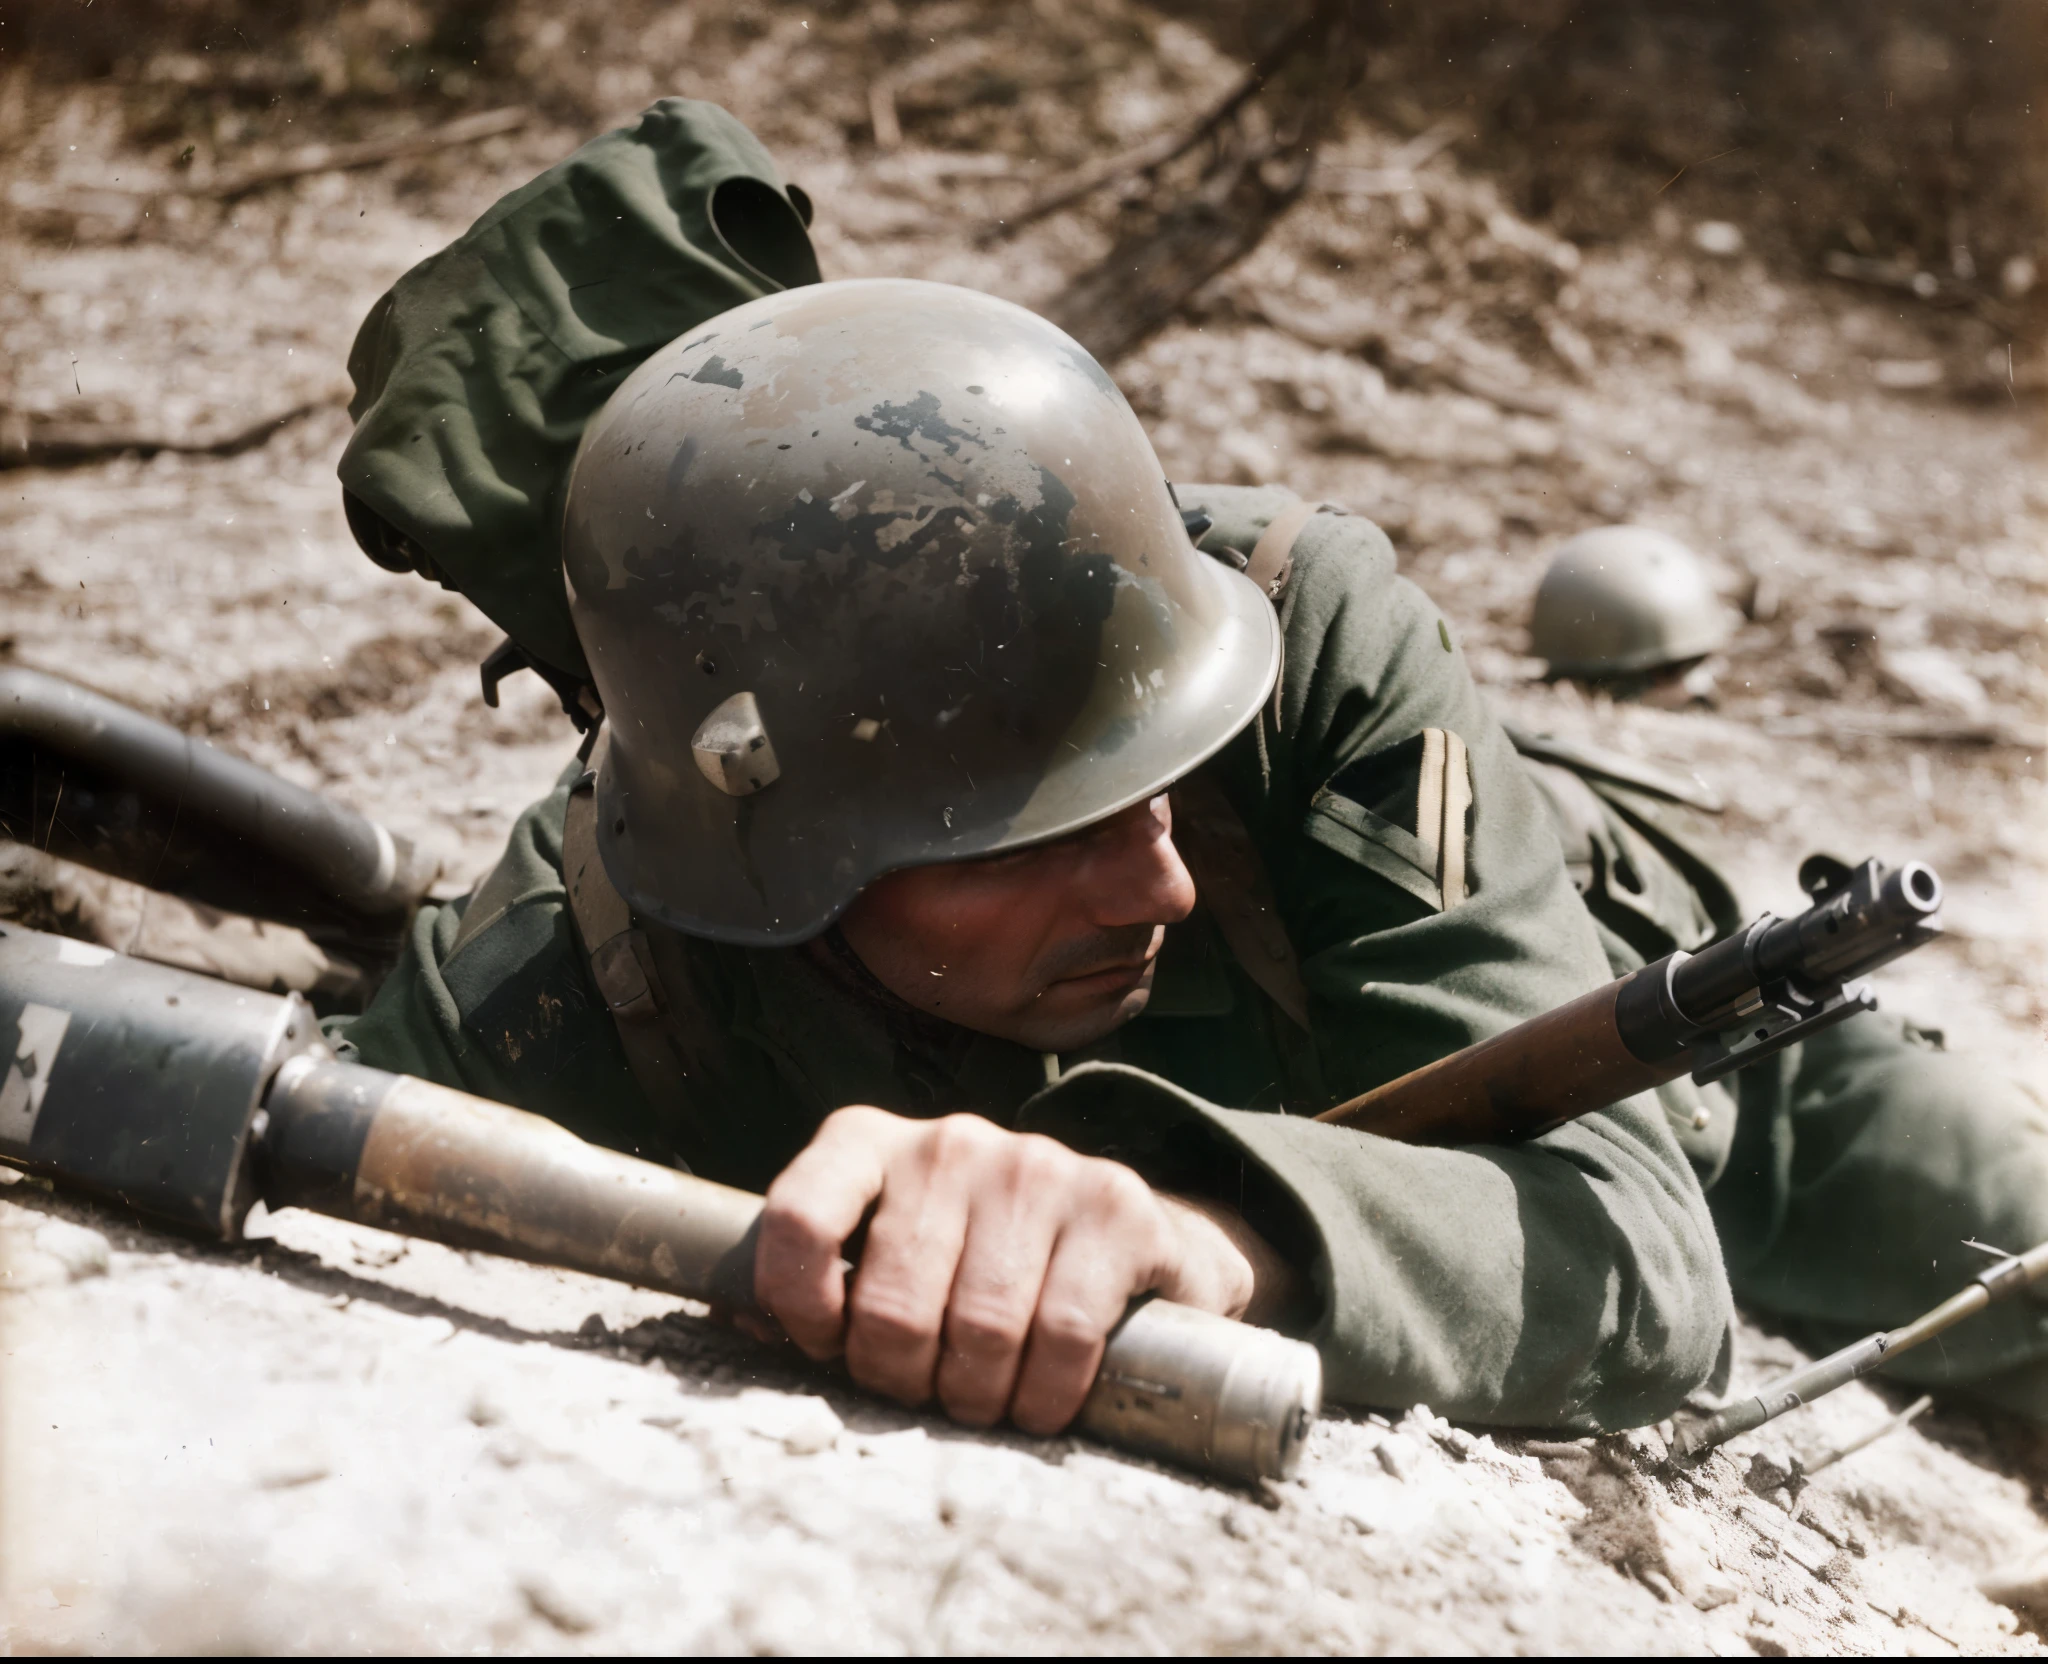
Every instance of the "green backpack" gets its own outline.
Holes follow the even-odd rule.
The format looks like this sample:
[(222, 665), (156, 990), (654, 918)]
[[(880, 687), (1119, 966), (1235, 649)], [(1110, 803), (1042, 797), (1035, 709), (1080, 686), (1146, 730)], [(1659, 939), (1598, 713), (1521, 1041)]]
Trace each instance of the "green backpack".
[(355, 432), (338, 466), (350, 529), (369, 557), (389, 570), (417, 572), (465, 595), (511, 638), (485, 663), (485, 699), (494, 704), (496, 677), (528, 665), (554, 685), (571, 717), (587, 728), (598, 714), (565, 598), (559, 540), (563, 487), (585, 424), (633, 369), (658, 348), (717, 313), (778, 290), (819, 281), (805, 195), (783, 181), (765, 148), (729, 113), (702, 101), (662, 99), (630, 125), (603, 135), (496, 204), (451, 246), (408, 271), (369, 311), (350, 354)]

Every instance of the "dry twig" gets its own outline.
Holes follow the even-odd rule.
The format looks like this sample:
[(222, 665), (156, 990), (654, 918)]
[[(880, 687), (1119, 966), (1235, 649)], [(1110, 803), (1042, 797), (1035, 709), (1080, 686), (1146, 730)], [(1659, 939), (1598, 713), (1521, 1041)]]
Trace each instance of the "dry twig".
[(347, 144), (315, 144), (296, 148), (268, 161), (195, 176), (129, 185), (84, 186), (17, 181), (8, 188), (8, 201), (19, 211), (35, 214), (103, 218), (133, 228), (150, 202), (169, 196), (230, 202), (268, 186), (319, 173), (352, 170), (481, 140), (516, 130), (527, 122), (530, 111), (517, 105), (470, 115), (431, 129)]
[(901, 123), (900, 96), (934, 82), (946, 82), (979, 65), (991, 48), (985, 38), (971, 36), (951, 41), (876, 76), (868, 85), (867, 97), (871, 135), (878, 150), (899, 149), (904, 139)]
[(887, 74), (875, 78), (868, 87), (868, 100), (872, 137), (877, 148), (887, 150), (898, 148), (902, 142), (902, 134), (893, 81)]
[(1914, 717), (1893, 717), (1878, 713), (1841, 712), (1824, 716), (1788, 716), (1764, 719), (1763, 727), (1772, 737), (1827, 740), (1874, 740), (2023, 750), (2030, 753), (2048, 752), (2048, 727), (1993, 719), (1945, 721)]
[(1966, 308), (1990, 324), (2011, 334), (2018, 331), (2021, 321), (2016, 311), (1964, 282), (1942, 278), (1907, 261), (1889, 261), (1836, 250), (1825, 255), (1823, 266), (1828, 274), (1843, 281), (1902, 292), (1928, 303)]
[(347, 144), (313, 144), (289, 151), (271, 162), (229, 170), (209, 178), (182, 182), (167, 189), (174, 193), (230, 201), (267, 186), (318, 173), (352, 170), (456, 145), (472, 143), (519, 129), (529, 120), (529, 111), (521, 105), (476, 113), (424, 131)]
[(1348, 196), (1396, 195), (1420, 188), (1419, 169), (1466, 134), (1469, 121), (1440, 121), (1395, 149), (1381, 166), (1369, 168), (1323, 166), (1317, 170), (1316, 189), (1326, 194)]
[(344, 395), (337, 392), (294, 406), (227, 433), (206, 439), (167, 437), (94, 424), (32, 424), (18, 417), (0, 419), (0, 468), (79, 466), (130, 453), (145, 457), (165, 452), (230, 457), (262, 446), (286, 426), (342, 402)]
[(1306, 186), (1317, 146), (1363, 70), (1363, 53), (1350, 0), (1317, 0), (1308, 17), (1259, 58), (1237, 89), (1170, 146), (1175, 160), (1206, 144), (1210, 154), (1199, 176), (1185, 189), (1169, 196), (1156, 185), (1164, 161), (1136, 170), (1154, 175), (1154, 197), (1136, 207), (1129, 227), (1098, 264), (1074, 277), (1046, 306), (1046, 313), (1106, 362), (1116, 360), (1171, 320), (1194, 293), (1253, 249)]
[(1111, 185), (1157, 172), (1216, 133), (1263, 90), (1267, 81), (1315, 37), (1328, 32), (1333, 6), (1321, 5), (1262, 53), (1228, 93), (1185, 127), (1164, 133), (1096, 166), (1084, 169), (1056, 182), (1013, 215), (984, 230), (977, 239), (983, 246), (1001, 241)]
[(1253, 309), (1264, 322), (1309, 346), (1363, 356), (1397, 382), (1418, 386), (1441, 384), (1514, 414), (1548, 418), (1560, 414), (1560, 400), (1539, 388), (1517, 385), (1457, 344), (1399, 338), (1386, 332), (1376, 321), (1315, 317), (1262, 295)]

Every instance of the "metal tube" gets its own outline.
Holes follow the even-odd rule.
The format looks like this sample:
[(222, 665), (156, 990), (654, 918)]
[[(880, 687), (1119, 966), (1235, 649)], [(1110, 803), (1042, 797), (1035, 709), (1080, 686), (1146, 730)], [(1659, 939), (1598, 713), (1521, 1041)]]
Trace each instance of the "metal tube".
[(735, 1306), (752, 1306), (752, 1234), (763, 1198), (585, 1142), (550, 1120), (428, 1082), (333, 1060), (299, 1060), (282, 1069), (266, 1103), (272, 1119), (264, 1140), (266, 1202), (307, 1206), (369, 1225), (604, 1276), (677, 1295)]
[[(302, 1000), (270, 996), (44, 933), (0, 925), (0, 1160), (118, 1200), (175, 1227), (232, 1242), (258, 1194), (274, 1209), (295, 1206), (455, 1245), (573, 1269), (730, 1307), (751, 1307), (758, 1196), (588, 1144), (546, 1119), (419, 1080), (334, 1060)], [(1097, 1381), (1074, 1426), (1106, 1441), (1245, 1483), (1288, 1475), (1321, 1403), (1321, 1359), (1312, 1347), (1268, 1331), (1157, 1300), (1136, 1306), (1110, 1337)]]
[(1882, 1333), (1867, 1336), (1851, 1345), (1779, 1378), (1755, 1395), (1730, 1403), (1697, 1429), (1681, 1429), (1675, 1443), (1677, 1455), (1695, 1457), (1876, 1369), (1886, 1359), (1886, 1336)]
[(1796, 917), (1775, 922), (1756, 944), (1756, 966), (1766, 982), (1793, 972), (1813, 980), (1866, 975), (1918, 944), (1922, 932), (1937, 920), (1944, 894), (1938, 875), (1927, 864), (1913, 860), (1869, 883), (1865, 878), (1874, 876), (1868, 863), (1853, 882)]
[(135, 1209), (176, 1228), (232, 1241), (255, 1197), (246, 1153), (263, 1094), (287, 1055), (325, 1046), (312, 1012), (298, 996), (269, 996), (195, 974), (122, 956), (105, 947), (0, 924), (0, 1158)]
[(69, 758), (248, 842), (306, 876), (324, 894), (368, 915), (402, 911), (421, 894), (433, 874), (421, 871), (410, 847), (376, 822), (101, 695), (54, 676), (21, 667), (0, 667), (0, 735)]
[(1692, 1458), (1880, 1367), (1894, 1356), (1926, 1342), (1998, 1300), (2020, 1292), (2048, 1273), (2048, 1242), (2020, 1255), (2005, 1257), (1974, 1278), (1971, 1284), (1927, 1313), (1898, 1329), (1873, 1334), (1779, 1379), (1755, 1395), (1726, 1406), (1698, 1428), (1680, 1430), (1673, 1449), (1681, 1458)]
[[(754, 1245), (762, 1198), (591, 1145), (540, 1117), (421, 1081), (330, 1059), (288, 1061), (270, 1092), (260, 1158), (265, 1199), (273, 1206), (297, 1205), (395, 1231), (569, 1268), (736, 1308), (752, 1308)], [(1155, 1299), (1134, 1308), (1111, 1335), (1096, 1383), (1074, 1426), (1112, 1443), (1243, 1482), (1291, 1474), (1322, 1399), (1320, 1355), (1301, 1341)]]
[(1758, 997), (1759, 980), (1755, 959), (1758, 941), (1781, 922), (1766, 912), (1741, 932), (1711, 944), (1674, 968), (1670, 991), (1679, 1013), (1698, 1031), (1711, 1031), (1728, 1026), (1738, 1014), (1753, 1007)]
[(1301, 1448), (1321, 1403), (1321, 1362), (1312, 1347), (1164, 1299), (1134, 1306), (1110, 1337), (1094, 1387), (1075, 1422), (1078, 1428), (1110, 1443), (1244, 1481), (1287, 1477), (1298, 1465)]
[(1907, 1325), (1888, 1333), (1885, 1338), (1887, 1352), (1904, 1350), (1922, 1343), (1991, 1304), (1991, 1294), (1982, 1286), (1973, 1284)]

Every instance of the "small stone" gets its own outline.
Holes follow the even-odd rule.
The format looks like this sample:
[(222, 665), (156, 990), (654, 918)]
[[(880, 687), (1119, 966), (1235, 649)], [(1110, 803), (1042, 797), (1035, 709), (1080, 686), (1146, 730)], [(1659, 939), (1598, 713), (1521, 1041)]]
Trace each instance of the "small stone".
[(1968, 718), (1980, 718), (1989, 711), (1989, 699), (1983, 684), (1940, 648), (1915, 648), (1884, 653), (1879, 672), (1880, 684), (1893, 698)]
[(1807, 1483), (1803, 1465), (1797, 1457), (1789, 1457), (1783, 1464), (1765, 1451), (1752, 1453), (1743, 1481), (1748, 1490), (1759, 1498), (1770, 1499), (1782, 1491), (1787, 1495), (1787, 1508), (1796, 1504)]
[(744, 1427), (757, 1435), (779, 1443), (787, 1454), (811, 1456), (834, 1448), (845, 1426), (829, 1404), (819, 1397), (753, 1389), (741, 1395)]
[(1877, 360), (1871, 364), (1872, 378), (1878, 386), (1889, 391), (1919, 391), (1939, 386), (1944, 379), (1944, 367), (1938, 359), (1912, 359), (1908, 360)]
[(295, 1489), (318, 1482), (332, 1476), (332, 1469), (323, 1461), (317, 1459), (271, 1470), (258, 1478), (259, 1487), (266, 1490), (278, 1490)]
[(1710, 220), (1700, 222), (1693, 227), (1690, 240), (1699, 251), (1716, 258), (1732, 258), (1741, 254), (1745, 246), (1745, 237), (1740, 227), (1728, 221)]
[(563, 1634), (582, 1635), (597, 1627), (599, 1616), (588, 1602), (560, 1579), (548, 1572), (535, 1572), (520, 1580), (519, 1589), (533, 1613)]
[(2048, 1553), (2039, 1553), (2030, 1559), (2007, 1565), (1981, 1580), (1979, 1588), (1986, 1598), (1999, 1605), (2037, 1615), (2048, 1614)]

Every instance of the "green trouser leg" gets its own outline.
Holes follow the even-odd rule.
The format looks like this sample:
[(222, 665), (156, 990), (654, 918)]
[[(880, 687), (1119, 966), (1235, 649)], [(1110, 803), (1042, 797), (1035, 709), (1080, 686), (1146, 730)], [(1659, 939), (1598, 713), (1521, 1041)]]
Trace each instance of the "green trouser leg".
[[(1962, 1243), (1969, 1237), (2016, 1252), (2048, 1240), (2048, 1107), (2023, 1085), (1939, 1049), (1938, 1041), (1893, 1018), (1861, 1015), (1741, 1078), (1741, 1119), (1728, 1167), (1710, 1197), (1737, 1300), (1797, 1322), (1815, 1347), (1830, 1348), (1907, 1320), (1956, 1292), (1986, 1261)], [(1884, 1373), (1904, 1383), (1954, 1389), (2013, 1411), (2048, 1418), (2048, 1289), (1979, 1314), (1889, 1366)]]

